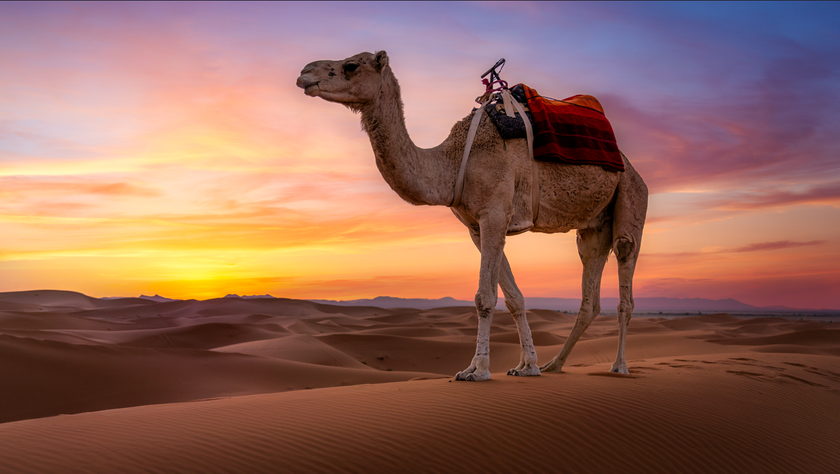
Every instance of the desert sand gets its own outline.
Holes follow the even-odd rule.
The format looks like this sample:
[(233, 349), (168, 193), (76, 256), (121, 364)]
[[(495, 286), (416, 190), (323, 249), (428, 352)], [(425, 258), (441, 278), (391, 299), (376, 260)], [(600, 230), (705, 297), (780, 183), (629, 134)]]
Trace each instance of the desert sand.
[[(518, 363), (518, 337), (509, 313), (496, 313), (491, 340), (491, 382), (453, 382), (451, 376), (468, 365), (475, 347), (476, 315), (465, 306), (427, 310), (335, 306), (288, 299), (224, 299), (159, 302), (133, 298), (100, 301), (75, 292), (43, 291), (0, 293), (0, 472), (5, 473), (203, 473), (594, 472), (839, 472), (840, 456), (840, 324), (766, 317), (745, 318), (722, 314), (670, 318), (634, 317), (626, 345), (630, 376), (607, 373), (617, 350), (616, 317), (599, 316), (577, 345), (563, 373), (522, 379), (504, 374)], [(544, 310), (528, 311), (540, 360), (547, 361), (558, 352), (575, 319), (573, 315)]]

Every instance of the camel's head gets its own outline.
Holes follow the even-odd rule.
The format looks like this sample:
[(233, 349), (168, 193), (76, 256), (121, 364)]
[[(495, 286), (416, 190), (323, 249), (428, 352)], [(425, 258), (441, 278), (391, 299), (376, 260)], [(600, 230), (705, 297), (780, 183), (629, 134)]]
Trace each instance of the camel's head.
[(343, 60), (323, 60), (310, 63), (302, 70), (297, 82), (297, 86), (303, 88), (306, 95), (316, 97), (320, 97), (328, 101), (340, 103), (354, 110), (359, 110), (379, 94), (383, 78), (383, 73), (388, 67), (388, 57), (385, 51), (380, 51), (375, 54), (366, 52), (358, 54)]

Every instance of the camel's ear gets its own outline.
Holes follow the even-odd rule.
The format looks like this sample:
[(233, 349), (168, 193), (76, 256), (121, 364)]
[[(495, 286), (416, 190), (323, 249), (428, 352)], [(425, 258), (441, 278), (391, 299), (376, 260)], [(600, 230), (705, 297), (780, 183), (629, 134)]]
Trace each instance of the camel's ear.
[(374, 68), (379, 72), (388, 65), (388, 57), (386, 51), (380, 51), (376, 53), (373, 63)]

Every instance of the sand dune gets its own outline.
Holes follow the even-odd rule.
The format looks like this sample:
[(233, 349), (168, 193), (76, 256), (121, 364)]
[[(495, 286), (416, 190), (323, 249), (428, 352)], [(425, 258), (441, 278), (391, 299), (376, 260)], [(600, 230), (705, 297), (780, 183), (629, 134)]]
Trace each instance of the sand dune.
[[(607, 373), (616, 351), (617, 327), (614, 318), (599, 316), (568, 360), (566, 373), (532, 378), (507, 377), (503, 374), (518, 362), (518, 338), (511, 316), (497, 313), (491, 337), (491, 382), (480, 383), (451, 382), (451, 375), (467, 366), (474, 350), (475, 314), (467, 307), (426, 310), (343, 307), (280, 299), (228, 299), (157, 302), (132, 298), (101, 301), (75, 293), (43, 290), (0, 294), (0, 472), (711, 472), (835, 472), (840, 462), (840, 328), (833, 324), (772, 318), (740, 318), (725, 314), (670, 318), (634, 318), (628, 339), (629, 377)], [(556, 355), (572, 326), (575, 316), (537, 309), (528, 313), (540, 359)]]

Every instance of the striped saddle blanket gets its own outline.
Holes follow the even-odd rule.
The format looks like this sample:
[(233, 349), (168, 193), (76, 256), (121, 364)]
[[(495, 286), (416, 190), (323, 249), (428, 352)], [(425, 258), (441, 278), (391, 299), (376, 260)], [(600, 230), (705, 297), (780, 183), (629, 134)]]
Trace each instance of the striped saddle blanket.
[[(520, 84), (510, 90), (514, 99), (527, 104), (527, 114), (531, 120), (534, 134), (534, 157), (538, 160), (584, 165), (597, 165), (611, 171), (624, 171), (624, 165), (613, 130), (598, 100), (589, 95), (577, 95), (561, 100), (552, 99), (542, 96), (535, 90)], [(517, 125), (522, 123), (520, 116), (515, 119), (518, 124), (511, 123), (512, 119), (506, 116), (496, 103), (486, 107), (503, 138), (524, 138), (524, 124), (520, 135)]]

